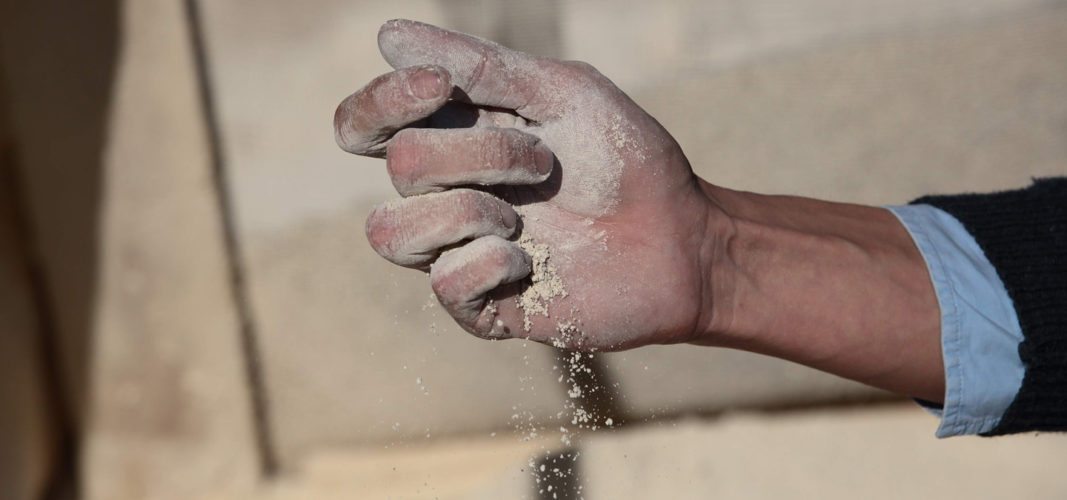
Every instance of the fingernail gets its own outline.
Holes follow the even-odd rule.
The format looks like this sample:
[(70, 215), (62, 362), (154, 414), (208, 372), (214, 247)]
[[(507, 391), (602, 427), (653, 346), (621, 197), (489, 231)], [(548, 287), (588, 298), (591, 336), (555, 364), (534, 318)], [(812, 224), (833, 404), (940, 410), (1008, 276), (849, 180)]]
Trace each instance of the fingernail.
[(509, 209), (501, 209), (501, 221), (507, 230), (513, 231), (517, 228), (518, 222), (518, 216), (513, 210)]
[(418, 70), (409, 80), (409, 87), (411, 91), (416, 97), (426, 100), (435, 98), (440, 95), (442, 79), (440, 74), (435, 68), (429, 67)]
[(551, 149), (542, 142), (538, 142), (533, 149), (535, 167), (538, 174), (547, 178), (551, 173), (554, 166), (555, 157)]

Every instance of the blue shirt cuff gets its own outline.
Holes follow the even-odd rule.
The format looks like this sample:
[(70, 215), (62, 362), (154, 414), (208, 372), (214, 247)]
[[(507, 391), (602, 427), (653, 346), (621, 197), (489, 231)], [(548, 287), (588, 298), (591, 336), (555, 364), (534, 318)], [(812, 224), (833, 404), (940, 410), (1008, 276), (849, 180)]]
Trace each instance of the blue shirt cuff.
[(1013, 304), (1001, 280), (977, 243), (960, 222), (946, 212), (928, 205), (886, 206), (905, 226), (926, 262), (941, 311), (942, 343), (946, 388), (943, 409), (924, 407), (942, 419), (936, 434), (938, 438), (987, 432), (995, 427), (1019, 390), (1025, 370), (1017, 352), (1023, 336)]

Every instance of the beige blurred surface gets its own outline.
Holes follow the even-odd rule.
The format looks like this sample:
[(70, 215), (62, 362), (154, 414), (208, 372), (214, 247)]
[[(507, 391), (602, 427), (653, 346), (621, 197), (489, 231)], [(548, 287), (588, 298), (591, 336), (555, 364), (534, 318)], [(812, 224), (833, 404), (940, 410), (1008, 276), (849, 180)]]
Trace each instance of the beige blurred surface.
[[(772, 499), (787, 498), (820, 499), (938, 499), (949, 498), (1054, 500), (1067, 495), (1067, 483), (1059, 472), (1067, 455), (1067, 437), (1060, 435), (1022, 435), (989, 439), (971, 438), (931, 440), (930, 427), (935, 418), (907, 403), (848, 409), (786, 412), (774, 414), (735, 412), (715, 420), (683, 419), (587, 436), (582, 443), (577, 463), (566, 468), (577, 472), (552, 491), (536, 478), (551, 476), (552, 462), (543, 459), (558, 454), (558, 442), (553, 435), (525, 443), (512, 434), (457, 436), (430, 443), (414, 443), (400, 448), (356, 447), (322, 450), (305, 457), (296, 469), (300, 472), (265, 486), (248, 497), (274, 500), (353, 498), (426, 499), (515, 499), (570, 498), (635, 500), (658, 498), (687, 499)], [(547, 463), (546, 474), (540, 473), (540, 463)]]
[(311, 447), (336, 442), (392, 442), (481, 429), (508, 429), (513, 414), (530, 412), (542, 420), (562, 410), (564, 396), (554, 376), (546, 372), (553, 359), (551, 350), (543, 345), (523, 342), (486, 342), (463, 333), (433, 300), (421, 272), (381, 265), (380, 259), (367, 245), (360, 229), (360, 217), (371, 208), (366, 204), (333, 221), (308, 224), (279, 238), (250, 238), (248, 255), (258, 316), (276, 441), (282, 459), (289, 462)]
[(520, 435), (504, 433), (454, 436), (433, 441), (417, 442), (397, 447), (367, 446), (326, 447), (303, 457), (294, 467), (292, 472), (244, 496), (239, 497), (208, 495), (201, 500), (221, 500), (230, 498), (271, 500), (376, 498), (389, 499), (487, 500), (532, 498), (535, 481), (530, 464), (547, 454), (552, 455), (560, 446), (555, 435), (529, 440)]
[(122, 47), (118, 60), (104, 159), (103, 203), (100, 207), (101, 256), (91, 354), (90, 406), (83, 454), (84, 496), (91, 499), (142, 498), (184, 498), (205, 492), (248, 489), (259, 476), (249, 393), (222, 238), (222, 230), (192, 56), (181, 4), (173, 1), (125, 2)]
[[(615, 78), (677, 137), (700, 175), (727, 186), (870, 203), (900, 203), (929, 192), (1024, 186), (1030, 176), (1065, 172), (1063, 122), (1067, 114), (1067, 60), (1055, 56), (1066, 43), (1067, 11), (1058, 4), (992, 1), (897, 5), (812, 2), (809, 10), (769, 3), (673, 2), (642, 5), (617, 17), (612, 2), (572, 2), (559, 5), (563, 56), (584, 58)], [(236, 4), (212, 4), (206, 9), (216, 87), (239, 227), (249, 267), (249, 284), (264, 355), (276, 441), (284, 463), (311, 447), (338, 439), (384, 441), (481, 428), (505, 427), (517, 404), (545, 418), (562, 408), (560, 388), (553, 389), (551, 359), (537, 346), (522, 348), (510, 343), (485, 344), (466, 337), (446, 319), (423, 310), (429, 288), (418, 273), (384, 266), (362, 238), (362, 220), (370, 205), (393, 196), (381, 162), (343, 154), (332, 145), (326, 109), (386, 68), (372, 43), (380, 21), (401, 15), (493, 34), (507, 29), (506, 7), (486, 8), (477, 2), (409, 4), (397, 9), (368, 4), (325, 3), (311, 14), (279, 1), (253, 16)], [(778, 406), (877, 397), (882, 393), (794, 365), (736, 352), (664, 347), (605, 357), (630, 419), (751, 406)], [(459, 17), (441, 6), (482, 9), (483, 17)], [(275, 37), (280, 30), (297, 35), (281, 46)], [(278, 72), (279, 60), (294, 61), (290, 71)], [(434, 388), (425, 397), (416, 378)], [(521, 377), (535, 390), (522, 392)], [(289, 28), (287, 10), (299, 21)]]
[(751, 61), (788, 58), (807, 52), (818, 52), (831, 47), (878, 39), (908, 38), (919, 32), (950, 31), (955, 27), (1008, 17), (1027, 11), (1037, 12), (1059, 2), (1039, 0), (900, 0), (893, 2), (873, 0), (809, 0), (789, 2), (774, 0), (670, 0), (657, 2), (625, 3), (614, 0), (580, 0), (561, 3), (562, 34), (568, 57), (590, 61), (627, 91), (639, 90), (653, 82), (673, 79), (693, 73), (726, 70)]
[[(564, 2), (558, 6), (562, 56), (587, 60), (615, 79), (676, 135), (700, 175), (727, 186), (870, 203), (901, 203), (926, 193), (1024, 186), (1030, 176), (1066, 173), (1067, 60), (1056, 56), (1067, 43), (1067, 10), (1059, 3), (1011, 1), (879, 3), (810, 2), (785, 8), (776, 2), (678, 2), (621, 7), (617, 2)], [(424, 310), (427, 286), (418, 272), (384, 268), (362, 239), (362, 218), (369, 206), (394, 195), (379, 162), (337, 153), (326, 136), (311, 133), (329, 125), (319, 108), (328, 107), (384, 70), (372, 42), (378, 23), (392, 17), (409, 17), (492, 35), (508, 32), (507, 6), (487, 7), (477, 2), (448, 2), (398, 9), (330, 3), (314, 14), (323, 25), (281, 48), (260, 38), (279, 29), (281, 15), (237, 29), (244, 9), (208, 8), (213, 60), (240, 229), (247, 253), (253, 301), (263, 343), (277, 445), (283, 462), (295, 466), (303, 456), (336, 440), (398, 444), (422, 442), (424, 431), (434, 436), (477, 429), (506, 429), (515, 406), (530, 409), (542, 422), (563, 407), (561, 389), (553, 387), (552, 358), (537, 346), (519, 347), (511, 342), (484, 344), (464, 336), (434, 309)], [(673, 346), (605, 356), (609, 375), (619, 386), (620, 406), (631, 420), (759, 406), (799, 405), (876, 397), (881, 393), (788, 363), (739, 353)], [(588, 465), (590, 487), (613, 476), (646, 477), (601, 453), (607, 466)], [(693, 442), (686, 452), (698, 459), (705, 435), (663, 433), (665, 443)], [(936, 423), (920, 417), (908, 422), (929, 441)], [(278, 75), (278, 59), (297, 59), (301, 70)], [(675, 482), (704, 480), (699, 472), (688, 468)], [(879, 457), (884, 468), (905, 459), (890, 453)], [(591, 498), (624, 498), (617, 489), (602, 495), (590, 490)], [(1027, 447), (1001, 451), (1026, 461)], [(783, 458), (770, 453), (760, 459), (784, 468)], [(749, 482), (739, 479), (728, 486), (741, 493)], [(830, 452), (812, 451), (816, 462)], [(532, 49), (553, 50), (540, 41)]]
[(672, 345), (668, 346), (651, 346), (637, 350), (602, 355), (610, 376), (621, 388), (619, 405), (628, 418), (644, 420), (681, 414), (717, 413), (725, 410), (743, 408), (776, 408), (879, 400), (897, 397), (889, 393), (798, 365), (761, 355), (731, 350)]
[[(917, 28), (899, 36), (859, 40), (742, 64), (732, 68), (661, 79), (631, 94), (677, 138), (699, 175), (721, 185), (760, 192), (793, 194), (869, 204), (903, 204), (924, 194), (998, 190), (1029, 185), (1031, 177), (1067, 174), (1067, 28), (1067, 8), (1059, 7), (1011, 14), (997, 21), (970, 21), (947, 28)], [(776, 360), (736, 352), (703, 353), (671, 346), (650, 348), (611, 357), (617, 379), (625, 385), (628, 404), (636, 409), (703, 407), (818, 401), (874, 395), (870, 390)]]
[(960, 438), (939, 441), (928, 438), (931, 418), (915, 406), (876, 406), (869, 409), (806, 412), (774, 415), (733, 414), (711, 424), (689, 419), (651, 429), (594, 436), (584, 443), (582, 461), (586, 499), (622, 499), (664, 498), (681, 499), (726, 498), (764, 499), (797, 498), (935, 499), (946, 498), (998, 499), (1003, 498), (1055, 499), (1067, 496), (1067, 483), (1060, 472), (1067, 457), (1067, 439), (1063, 435), (1023, 436), (990, 439)]
[(922, 194), (995, 190), (1029, 185), (1030, 177), (1067, 174), (1067, 58), (1062, 56), (1067, 43), (1067, 6), (1059, 3), (1040, 9), (1027, 9), (990, 19), (972, 20), (934, 28), (920, 26), (899, 34), (856, 39), (739, 65), (731, 69), (689, 75), (662, 81), (634, 93), (634, 97), (665, 125), (680, 142), (699, 175), (726, 186), (763, 192), (786, 193), (872, 204), (902, 204)]
[[(28, 469), (26, 492), (49, 467), (45, 444), (58, 435), (41, 420), (55, 417), (83, 435), (80, 470), (85, 498), (553, 498), (528, 470), (530, 461), (567, 448), (556, 433), (570, 410), (555, 351), (535, 343), (482, 341), (462, 333), (434, 302), (423, 274), (390, 266), (365, 243), (362, 220), (372, 206), (395, 195), (381, 161), (347, 155), (334, 145), (331, 118), (337, 102), (388, 68), (376, 52), (376, 28), (388, 18), (407, 17), (474, 32), (539, 53), (586, 60), (604, 71), (676, 136), (700, 176), (729, 187), (869, 203), (903, 203), (922, 194), (1021, 187), (1033, 176), (1067, 175), (1067, 1), (1001, 0), (923, 2), (675, 0), (634, 4), (607, 0), (528, 2), (476, 0), (350, 1), (199, 1), (208, 68), (197, 68), (183, 0), (97, 1), (60, 9), (59, 2), (4, 2), (3, 61), (25, 213), (55, 326), (66, 408), (45, 408), (33, 377), (3, 389), (24, 402), (7, 415), (28, 453), (12, 458)], [(585, 498), (1062, 498), (1067, 484), (1055, 471), (1065, 458), (1063, 436), (933, 439), (937, 421), (911, 405), (856, 405), (888, 394), (778, 360), (709, 348), (664, 345), (598, 357), (599, 376), (610, 382), (610, 413), (621, 427), (571, 438), (579, 472), (557, 488), (582, 486)], [(0, 308), (22, 352), (37, 325), (19, 261), (0, 245)], [(213, 138), (196, 83), (204, 75), (220, 128)], [(218, 140), (228, 196), (220, 205), (210, 148)], [(33, 360), (14, 356), (4, 369), (32, 375)], [(236, 255), (225, 246), (228, 217), (235, 221)], [(234, 290), (246, 292), (249, 308), (243, 319)], [(251, 325), (252, 343), (241, 344), (241, 320)], [(276, 459), (282, 467), (276, 476), (262, 465)], [(255, 395), (266, 402), (257, 421)], [(233, 281), (235, 264), (246, 281)]]

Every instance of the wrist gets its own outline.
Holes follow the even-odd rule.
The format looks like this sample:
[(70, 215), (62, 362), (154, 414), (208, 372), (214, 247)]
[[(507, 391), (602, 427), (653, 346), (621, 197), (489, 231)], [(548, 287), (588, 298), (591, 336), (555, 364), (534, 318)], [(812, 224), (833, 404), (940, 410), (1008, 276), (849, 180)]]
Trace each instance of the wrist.
[(711, 312), (695, 343), (738, 348), (779, 357), (880, 387), (935, 401), (943, 396), (943, 372), (940, 347), (940, 312), (924, 262), (907, 232), (891, 213), (881, 208), (785, 196), (768, 196), (735, 191), (704, 184), (704, 190), (720, 215), (709, 219), (710, 249), (704, 272), (708, 275)]
[(700, 179), (699, 183), (707, 203), (704, 238), (700, 256), (700, 270), (703, 281), (703, 307), (694, 337), (694, 344), (732, 347), (731, 337), (736, 330), (735, 319), (737, 292), (737, 279), (743, 275), (732, 255), (731, 248), (735, 243), (739, 231), (737, 220), (730, 214), (739, 193), (716, 186)]

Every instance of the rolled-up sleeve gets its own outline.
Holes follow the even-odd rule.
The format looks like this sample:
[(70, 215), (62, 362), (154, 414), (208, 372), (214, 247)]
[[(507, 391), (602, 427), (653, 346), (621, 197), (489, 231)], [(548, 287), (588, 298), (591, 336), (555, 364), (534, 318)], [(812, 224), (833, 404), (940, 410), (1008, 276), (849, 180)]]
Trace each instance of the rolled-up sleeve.
[(988, 432), (996, 426), (1020, 389), (1025, 371), (1018, 351), (1023, 335), (1012, 301), (997, 273), (975, 240), (959, 221), (947, 213), (931, 205), (915, 205), (886, 207), (903, 223), (925, 260), (941, 310), (941, 333), (946, 389), (943, 408), (922, 405), (942, 420), (935, 434), (939, 438)]

